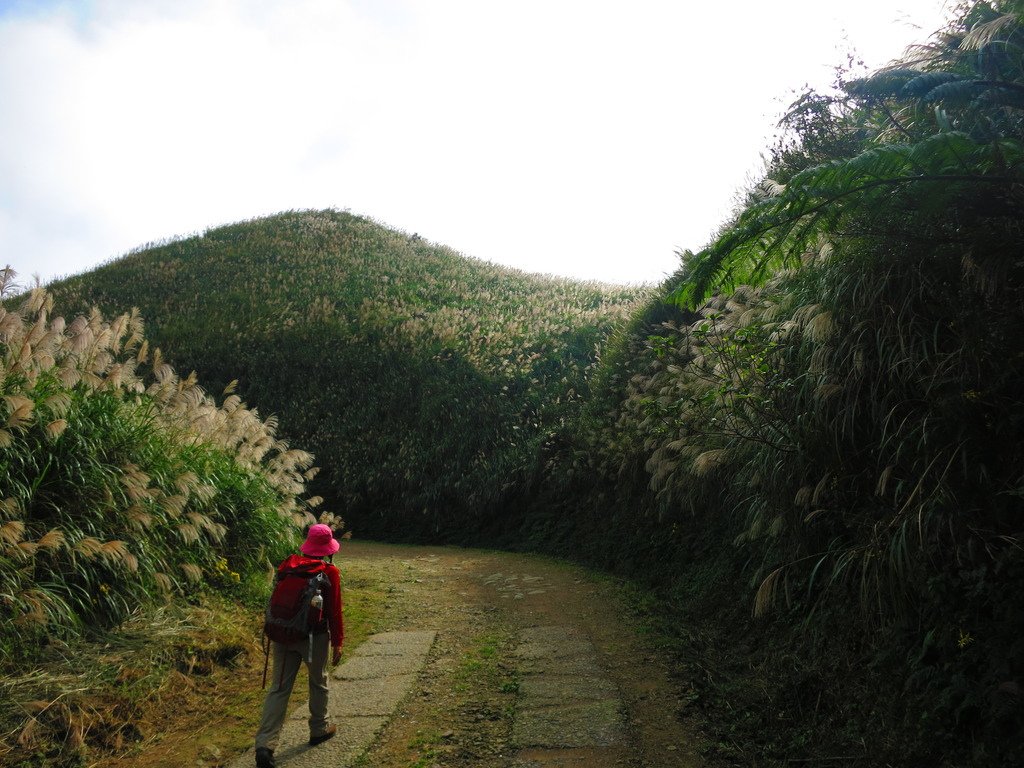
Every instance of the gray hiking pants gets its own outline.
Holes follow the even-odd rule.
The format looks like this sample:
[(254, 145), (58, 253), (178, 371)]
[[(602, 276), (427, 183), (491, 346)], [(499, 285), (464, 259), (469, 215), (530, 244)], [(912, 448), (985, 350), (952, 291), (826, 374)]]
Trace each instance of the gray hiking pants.
[[(260, 726), (255, 739), (255, 747), (275, 750), (287, 711), (288, 701), (301, 664), (309, 658), (310, 645), (308, 639), (295, 643), (285, 644), (272, 642), (273, 673), (272, 684), (265, 698)], [(309, 703), (310, 717), (308, 721), (311, 737), (322, 735), (328, 727), (328, 659), (330, 634), (326, 632), (312, 636), (312, 659), (307, 665), (309, 680)]]

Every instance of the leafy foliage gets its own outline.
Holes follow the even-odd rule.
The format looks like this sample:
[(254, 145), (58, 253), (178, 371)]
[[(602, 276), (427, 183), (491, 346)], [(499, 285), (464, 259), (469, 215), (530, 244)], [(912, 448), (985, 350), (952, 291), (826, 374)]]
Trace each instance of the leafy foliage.
[[(830, 100), (806, 96), (795, 106), (786, 121), (811, 137), (811, 150), (829, 135), (833, 149), (842, 146), (837, 134), (844, 134), (858, 151), (833, 156), (783, 179), (764, 183), (761, 194), (714, 244), (687, 261), (687, 276), (675, 298), (685, 305), (695, 307), (713, 291), (766, 280), (776, 269), (798, 265), (802, 254), (824, 234), (834, 238), (852, 223), (895, 206), (924, 214), (923, 205), (936, 215), (957, 207), (963, 198), (981, 195), (990, 203), (1012, 199), (1020, 182), (1024, 128), (1024, 41), (1018, 2), (976, 3), (959, 23), (931, 45), (917, 48), (912, 59), (867, 78), (847, 83), (843, 95)], [(790, 156), (773, 169), (787, 176), (786, 165), (801, 164)]]

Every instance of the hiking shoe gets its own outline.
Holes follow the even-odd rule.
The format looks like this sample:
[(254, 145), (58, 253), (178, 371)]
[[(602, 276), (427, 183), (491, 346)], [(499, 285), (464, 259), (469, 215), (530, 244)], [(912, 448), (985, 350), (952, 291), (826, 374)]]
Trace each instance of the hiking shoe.
[(273, 755), (273, 751), (267, 748), (257, 748), (255, 752), (255, 759), (257, 768), (276, 768), (276, 763)]
[(336, 732), (336, 725), (330, 725), (323, 733), (317, 736), (311, 736), (309, 740), (309, 746), (315, 746), (328, 740), (334, 736)]

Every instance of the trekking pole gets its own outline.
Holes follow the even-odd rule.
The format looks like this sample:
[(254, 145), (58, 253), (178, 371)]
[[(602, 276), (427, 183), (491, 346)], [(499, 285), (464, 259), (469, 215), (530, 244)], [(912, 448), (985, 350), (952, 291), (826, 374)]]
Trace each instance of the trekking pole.
[(264, 635), (262, 642), (264, 652), (265, 660), (262, 679), (261, 690), (265, 689), (266, 682), (269, 663), (269, 657), (270, 643), (269, 639)]

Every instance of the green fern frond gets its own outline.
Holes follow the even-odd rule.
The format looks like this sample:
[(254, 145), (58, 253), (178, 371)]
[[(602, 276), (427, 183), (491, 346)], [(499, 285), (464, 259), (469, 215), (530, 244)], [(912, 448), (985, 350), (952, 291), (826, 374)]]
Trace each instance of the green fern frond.
[(687, 278), (671, 298), (680, 305), (692, 309), (713, 292), (726, 290), (741, 283), (759, 284), (777, 267), (796, 264), (808, 245), (837, 227), (843, 217), (873, 205), (885, 207), (892, 192), (914, 185), (927, 185), (928, 193), (917, 203), (940, 209), (955, 193), (957, 183), (1014, 184), (1019, 180), (1011, 175), (991, 175), (996, 169), (1019, 168), (1024, 156), (1024, 143), (1009, 139), (985, 145), (960, 132), (943, 132), (913, 144), (891, 144), (872, 148), (854, 157), (810, 168), (795, 175), (777, 197), (763, 199), (748, 207), (733, 226), (716, 243), (687, 261)]
[(989, 87), (982, 82), (975, 80), (957, 79), (940, 84), (924, 93), (920, 98), (922, 103), (927, 104), (942, 102), (951, 106), (969, 104)]
[(972, 105), (973, 108), (981, 110), (990, 109), (994, 107), (1003, 107), (1020, 110), (1024, 110), (1024, 91), (1018, 88), (1012, 88), (1005, 85), (994, 85), (983, 90)]
[(905, 98), (922, 99), (940, 86), (964, 80), (964, 76), (956, 73), (943, 71), (941, 72), (928, 72), (917, 76), (904, 85), (899, 95)]
[(921, 70), (906, 68), (883, 70), (868, 77), (852, 81), (845, 88), (850, 95), (862, 98), (885, 98), (901, 96), (907, 84), (922, 75)]

